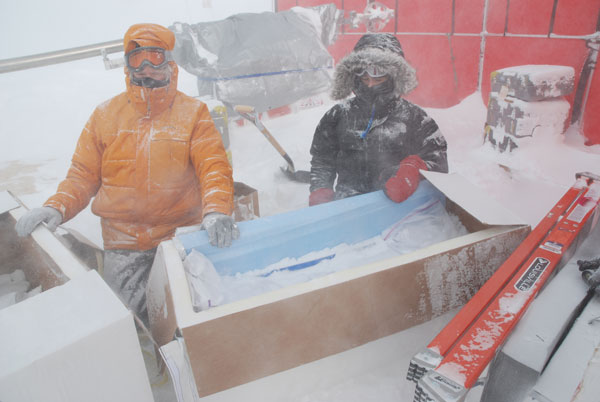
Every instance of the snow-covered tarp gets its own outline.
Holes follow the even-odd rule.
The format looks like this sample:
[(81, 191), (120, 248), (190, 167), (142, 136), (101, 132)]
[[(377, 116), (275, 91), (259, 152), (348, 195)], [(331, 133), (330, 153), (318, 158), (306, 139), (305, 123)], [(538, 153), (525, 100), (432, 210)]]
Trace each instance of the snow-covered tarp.
[(176, 22), (169, 28), (176, 34), (176, 44), (172, 54), (179, 65), (198, 79), (199, 96), (212, 96), (229, 105), (250, 105), (260, 112), (292, 103), (301, 99), (324, 92), (329, 88), (334, 60), (326, 48), (335, 41), (342, 14), (332, 3), (312, 8), (295, 7), (287, 11), (235, 14), (224, 20), (191, 24)]

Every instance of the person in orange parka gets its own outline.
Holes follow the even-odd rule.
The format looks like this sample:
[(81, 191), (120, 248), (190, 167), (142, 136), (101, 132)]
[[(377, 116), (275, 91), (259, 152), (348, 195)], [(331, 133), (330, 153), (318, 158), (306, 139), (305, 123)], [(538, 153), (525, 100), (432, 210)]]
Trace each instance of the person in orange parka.
[(93, 196), (92, 212), (100, 216), (105, 251), (104, 279), (140, 318), (146, 319), (145, 294), (146, 283), (158, 243), (172, 237), (177, 227), (201, 224), (207, 231), (212, 245), (227, 247), (240, 234), (231, 216), (233, 209), (233, 186), (232, 171), (220, 136), (204, 103), (177, 91), (178, 69), (170, 54), (175, 44), (175, 36), (170, 30), (155, 24), (137, 24), (130, 27), (124, 37), (126, 91), (98, 106), (81, 133), (66, 179), (59, 184), (57, 192), (47, 200), (43, 207), (31, 210), (17, 222), (16, 229), (20, 236), (28, 236), (40, 222), (46, 222), (51, 230), (72, 218), (88, 205)]

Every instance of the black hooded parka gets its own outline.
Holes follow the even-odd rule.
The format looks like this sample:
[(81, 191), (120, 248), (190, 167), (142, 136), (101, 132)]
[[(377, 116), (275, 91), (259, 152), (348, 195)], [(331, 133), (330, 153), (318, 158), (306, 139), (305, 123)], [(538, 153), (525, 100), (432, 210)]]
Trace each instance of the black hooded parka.
[[(414, 69), (406, 62), (396, 37), (390, 34), (367, 34), (360, 39), (352, 53), (342, 59), (336, 68), (332, 98), (337, 99), (347, 98), (353, 91), (355, 96), (338, 103), (325, 114), (316, 128), (311, 148), (311, 179), (310, 192), (322, 188), (333, 188), (336, 179), (335, 198), (339, 199), (382, 189), (386, 181), (395, 174), (401, 161), (409, 155), (418, 155), (426, 164), (429, 171), (448, 172), (447, 144), (435, 121), (428, 116), (424, 110), (401, 97), (416, 86), (416, 75)], [(388, 80), (382, 84), (369, 88), (360, 82), (359, 74), (370, 64), (375, 65), (380, 69), (387, 72)]]

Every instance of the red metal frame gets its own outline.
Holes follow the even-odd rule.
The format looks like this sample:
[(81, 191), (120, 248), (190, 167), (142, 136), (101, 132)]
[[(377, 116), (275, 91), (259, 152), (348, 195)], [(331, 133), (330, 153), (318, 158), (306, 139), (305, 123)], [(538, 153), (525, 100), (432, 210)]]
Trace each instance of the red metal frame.
[[(378, 0), (395, 11), (395, 18), (384, 27), (384, 31), (396, 33), (405, 51), (408, 61), (418, 70), (419, 86), (406, 98), (424, 107), (451, 107), (480, 88), (483, 102), (487, 105), (491, 72), (505, 67), (528, 64), (548, 64), (572, 66), (575, 70), (577, 84), (588, 50), (581, 36), (594, 34), (598, 29), (600, 8), (597, 0), (582, 0), (575, 2), (552, 0), (531, 0), (524, 2), (510, 2), (506, 0), (456, 0), (445, 2), (433, 0)], [(600, 108), (600, 80), (594, 77), (584, 113), (583, 129), (588, 145), (600, 144), (600, 114), (594, 112)], [(344, 28), (338, 40), (329, 50), (336, 61), (349, 52), (366, 28), (362, 27), (355, 29)], [(276, 0), (276, 10), (280, 11), (296, 6), (308, 7), (332, 2), (327, 0)], [(366, 0), (337, 0), (333, 3), (348, 16), (349, 11), (361, 12), (367, 4)], [(480, 48), (485, 42), (482, 73), (479, 78)], [(577, 36), (573, 38), (559, 38), (562, 36)], [(573, 103), (572, 95), (566, 99)]]

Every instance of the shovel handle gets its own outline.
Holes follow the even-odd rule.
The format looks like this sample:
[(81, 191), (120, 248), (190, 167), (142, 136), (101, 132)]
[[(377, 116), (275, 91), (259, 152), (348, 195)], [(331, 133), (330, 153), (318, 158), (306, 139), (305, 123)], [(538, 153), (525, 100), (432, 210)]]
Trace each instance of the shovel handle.
[(246, 105), (236, 105), (233, 109), (243, 117), (252, 122), (261, 132), (273, 146), (278, 152), (287, 162), (292, 172), (296, 170), (291, 159), (287, 153), (267, 129), (260, 121), (254, 107)]
[(254, 107), (246, 105), (236, 105), (235, 107), (234, 105), (234, 110), (239, 113), (245, 113), (250, 114), (255, 112), (255, 111)]
[(247, 105), (234, 105), (234, 110), (244, 118), (248, 120), (254, 124), (262, 132), (264, 127), (259, 119), (259, 116), (254, 107)]

